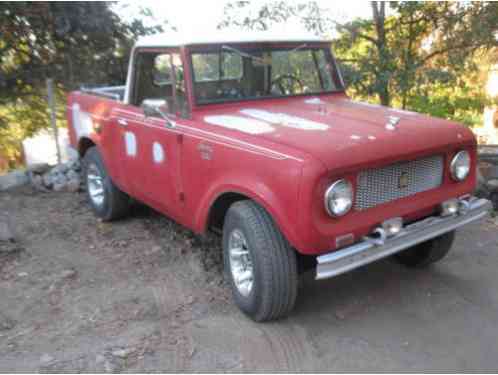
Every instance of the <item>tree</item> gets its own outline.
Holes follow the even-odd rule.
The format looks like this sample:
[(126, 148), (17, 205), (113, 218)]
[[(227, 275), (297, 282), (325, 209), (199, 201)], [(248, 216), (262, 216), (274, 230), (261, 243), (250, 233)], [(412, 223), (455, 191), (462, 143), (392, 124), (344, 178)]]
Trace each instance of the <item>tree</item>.
[(251, 14), (243, 10), (251, 5), (248, 1), (237, 1), (226, 6), (225, 11), (226, 16), (220, 27), (233, 25), (244, 28), (267, 29), (274, 24), (287, 21), (293, 17), (299, 19), (308, 30), (321, 34), (334, 28), (340, 35), (333, 44), (335, 52), (342, 64), (343, 72), (353, 94), (362, 98), (377, 97), (381, 104), (415, 109), (423, 91), (430, 91), (431, 87), (451, 88), (469, 84), (461, 78), (477, 70), (472, 61), (475, 56), (498, 46), (496, 37), (498, 32), (498, 3), (482, 2), (392, 2), (387, 5), (383, 2), (371, 1), (372, 19), (357, 19), (344, 23), (339, 23), (321, 9), (316, 1), (290, 5), (283, 1), (270, 2), (261, 6), (259, 11)]
[(162, 31), (162, 25), (145, 26), (143, 20), (147, 15), (147, 10), (142, 10), (142, 20), (135, 19), (125, 22), (113, 11), (114, 4), (109, 2), (0, 2), (0, 154), (12, 160), (17, 159), (20, 152), (19, 144), (21, 140), (49, 124), (46, 102), (45, 78), (53, 78), (57, 84), (57, 89), (59, 108), (58, 117), (60, 122), (64, 122), (65, 102), (65, 92), (78, 87), (83, 84), (95, 84), (99, 83), (112, 84), (121, 83), (125, 78), (129, 54), (134, 41), (138, 36)]

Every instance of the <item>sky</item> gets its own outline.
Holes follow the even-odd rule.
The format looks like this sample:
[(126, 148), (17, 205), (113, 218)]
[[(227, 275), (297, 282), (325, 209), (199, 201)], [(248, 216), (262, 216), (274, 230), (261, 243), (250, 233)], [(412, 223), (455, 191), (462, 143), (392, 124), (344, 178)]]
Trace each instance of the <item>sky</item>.
[[(166, 19), (180, 30), (193, 28), (197, 31), (210, 30), (214, 30), (223, 19), (225, 5), (231, 1), (227, 0), (175, 0), (165, 1), (144, 0), (140, 1), (125, 1), (118, 4), (117, 9), (118, 13), (125, 17), (138, 15), (140, 6), (148, 8), (152, 11), (153, 16), (160, 22)], [(346, 1), (316, 0), (320, 7), (337, 20), (343, 22), (356, 17), (367, 18), (371, 17), (370, 1), (356, 1), (350, 0)], [(260, 5), (269, 2), (264, 0), (252, 0), (250, 7), (254, 10), (258, 9)], [(299, 22), (289, 22), (286, 26), (286, 31), (290, 28), (300, 31), (302, 27)], [(305, 2), (302, 0), (287, 0), (287, 3), (300, 3)]]

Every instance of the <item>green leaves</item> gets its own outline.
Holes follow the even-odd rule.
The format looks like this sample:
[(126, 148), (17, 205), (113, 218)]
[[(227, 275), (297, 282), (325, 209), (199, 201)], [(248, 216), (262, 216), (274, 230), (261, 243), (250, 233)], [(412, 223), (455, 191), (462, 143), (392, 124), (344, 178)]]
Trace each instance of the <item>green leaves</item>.
[[(144, 19), (121, 20), (113, 10), (113, 3), (107, 2), (0, 2), (0, 156), (11, 156), (20, 154), (19, 144), (20, 140), (49, 125), (46, 101), (45, 78), (53, 78), (59, 87), (58, 98), (58, 123), (64, 127), (65, 92), (89, 84), (121, 84), (125, 79), (129, 54), (135, 40), (138, 36), (162, 31), (162, 25), (145, 26)], [(148, 17), (147, 11), (143, 10), (143, 17)]]
[[(392, 2), (388, 4), (371, 1), (372, 17), (367, 19), (357, 18), (342, 24), (335, 21), (332, 16), (321, 9), (316, 1), (304, 1), (300, 3), (285, 3), (278, 1), (269, 1), (256, 12), (248, 1), (229, 3), (225, 9), (226, 19), (220, 26), (237, 25), (243, 28), (268, 28), (275, 24), (298, 18), (307, 29), (319, 33), (334, 30), (338, 36), (332, 47), (341, 65), (349, 93), (356, 98), (378, 102), (387, 105), (397, 106), (446, 118), (455, 119), (472, 125), (480, 121), (480, 114), (488, 101), (484, 91), (485, 82), (491, 61), (484, 63), (483, 56), (490, 55), (492, 50), (498, 48), (498, 3), (492, 2)], [(238, 15), (244, 15), (244, 21), (240, 22)]]

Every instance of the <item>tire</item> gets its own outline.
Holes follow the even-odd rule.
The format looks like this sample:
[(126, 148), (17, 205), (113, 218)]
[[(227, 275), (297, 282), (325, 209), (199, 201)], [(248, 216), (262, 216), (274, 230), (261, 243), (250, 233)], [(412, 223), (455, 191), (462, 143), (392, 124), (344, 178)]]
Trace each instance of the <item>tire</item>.
[[(83, 180), (88, 200), (95, 214), (104, 221), (111, 221), (123, 217), (129, 212), (130, 204), (130, 200), (129, 196), (117, 188), (112, 181), (107, 172), (97, 147), (91, 147), (85, 154), (83, 161)], [(100, 176), (100, 181), (99, 185), (102, 191), (101, 194), (97, 194), (98, 188), (94, 184), (92, 190), (92, 181), (96, 181), (98, 173)]]
[(394, 259), (398, 262), (408, 267), (414, 268), (417, 267), (425, 267), (440, 260), (446, 256), (450, 250), (454, 241), (455, 236), (455, 232), (452, 231), (428, 241), (422, 243), (399, 253), (394, 256)]
[[(296, 253), (290, 246), (269, 215), (262, 207), (249, 200), (243, 200), (231, 205), (226, 215), (223, 228), (223, 246), (225, 271), (231, 287), (234, 300), (236, 304), (244, 313), (255, 321), (259, 322), (277, 319), (286, 315), (293, 309), (297, 295), (298, 279)], [(252, 285), (250, 290), (242, 288), (242, 284), (237, 285), (236, 278), (238, 257), (231, 257), (234, 244), (241, 235), (245, 241), (248, 256), (252, 265)]]

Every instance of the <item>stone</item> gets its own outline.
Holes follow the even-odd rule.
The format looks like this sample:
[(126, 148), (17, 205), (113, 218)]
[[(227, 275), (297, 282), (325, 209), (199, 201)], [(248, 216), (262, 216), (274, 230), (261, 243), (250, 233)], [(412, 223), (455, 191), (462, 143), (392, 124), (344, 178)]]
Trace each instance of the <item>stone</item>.
[(43, 174), (51, 169), (50, 165), (46, 163), (35, 163), (37, 164), (33, 164), (27, 167), (27, 172), (30, 172), (36, 174)]
[(66, 173), (69, 169), (69, 168), (68, 164), (64, 163), (61, 163), (52, 168), (51, 172), (55, 174), (62, 174)]
[(79, 179), (80, 178), (76, 179), (69, 180), (67, 184), (66, 185), (66, 190), (70, 192), (79, 192), (81, 183)]
[(50, 172), (48, 172), (44, 174), (42, 178), (43, 178), (43, 183), (46, 188), (51, 188), (53, 184), (53, 178)]
[(43, 177), (42, 175), (36, 174), (30, 172), (30, 177), (31, 185), (37, 190), (45, 192), (48, 191), (44, 184)]
[(27, 184), (29, 181), (28, 174), (23, 171), (14, 171), (1, 176), (0, 177), (0, 191), (4, 191)]
[(58, 184), (59, 185), (64, 185), (67, 183), (68, 179), (65, 174), (61, 173), (58, 173), (54, 175), (53, 180), (54, 185)]
[(81, 170), (81, 165), (79, 159), (75, 158), (77, 159), (73, 159), (68, 162), (68, 166), (70, 170), (75, 171), (77, 172)]
[(66, 173), (66, 177), (68, 180), (79, 179), (80, 177), (79, 175), (75, 170), (71, 169)]

